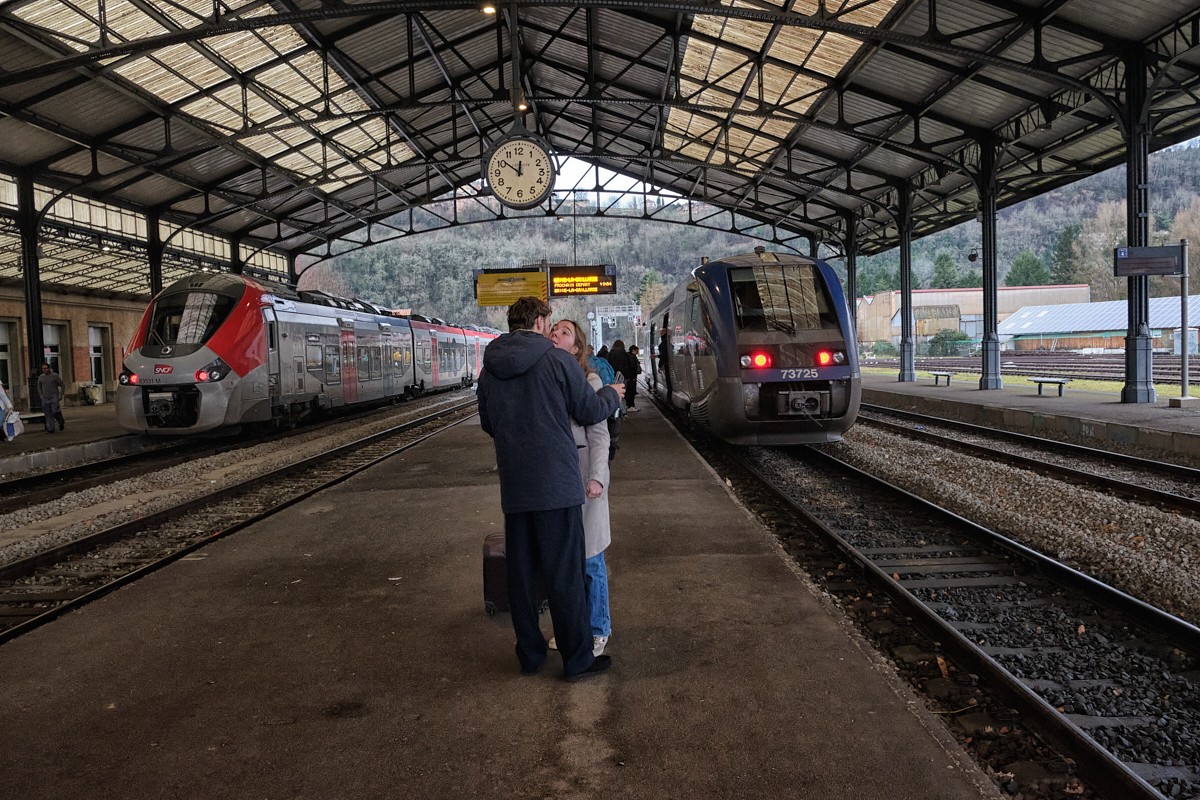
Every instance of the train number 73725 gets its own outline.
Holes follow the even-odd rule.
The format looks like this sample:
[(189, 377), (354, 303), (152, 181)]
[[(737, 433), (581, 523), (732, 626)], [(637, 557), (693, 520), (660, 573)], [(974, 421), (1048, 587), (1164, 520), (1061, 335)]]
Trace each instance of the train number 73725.
[(819, 370), (814, 368), (790, 368), (780, 370), (782, 380), (791, 380), (814, 379), (819, 378)]

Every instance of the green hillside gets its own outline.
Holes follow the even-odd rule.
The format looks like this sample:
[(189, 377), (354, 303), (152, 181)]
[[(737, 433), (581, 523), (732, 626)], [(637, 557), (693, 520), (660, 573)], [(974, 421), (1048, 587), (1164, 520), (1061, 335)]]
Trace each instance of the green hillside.
[[(406, 237), (342, 256), (307, 272), (301, 284), (463, 322), (504, 327), (503, 309), (478, 308), (472, 294), (473, 270), (539, 263), (613, 264), (617, 267), (618, 293), (586, 301), (555, 301), (556, 313), (582, 317), (592, 305), (651, 304), (667, 287), (686, 275), (702, 256), (715, 257), (748, 251), (760, 242), (748, 238), (686, 225), (621, 218), (579, 216), (574, 223), (541, 216), (465, 225)], [(1126, 226), (1124, 205), (1125, 171), (1119, 167), (1001, 211), (997, 225), (1000, 284), (1089, 283), (1094, 301), (1124, 298), (1126, 281), (1111, 277), (1112, 248), (1124, 242)], [(1151, 155), (1152, 244), (1173, 243), (1183, 236), (1200, 247), (1200, 148), (1193, 143)], [(981, 285), (980, 261), (970, 262), (966, 256), (980, 244), (979, 224), (970, 223), (915, 241), (913, 259), (914, 288)], [(859, 295), (899, 288), (897, 251), (859, 259)], [(1178, 279), (1153, 278), (1150, 291), (1154, 296), (1178, 294)], [(1200, 274), (1192, 270), (1193, 286), (1200, 285)]]

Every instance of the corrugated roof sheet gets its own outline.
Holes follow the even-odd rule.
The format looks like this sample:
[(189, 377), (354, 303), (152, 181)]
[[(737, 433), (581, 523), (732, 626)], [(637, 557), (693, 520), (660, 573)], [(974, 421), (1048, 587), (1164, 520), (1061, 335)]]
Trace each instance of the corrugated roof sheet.
[[(1002, 337), (1055, 334), (1063, 335), (1123, 331), (1128, 329), (1128, 303), (1124, 300), (1044, 306), (1030, 306), (1022, 308), (998, 324), (997, 333)], [(1149, 327), (1153, 329), (1179, 328), (1181, 324), (1181, 301), (1179, 297), (1158, 297), (1149, 299)], [(1200, 294), (1189, 297), (1189, 326), (1200, 326)]]

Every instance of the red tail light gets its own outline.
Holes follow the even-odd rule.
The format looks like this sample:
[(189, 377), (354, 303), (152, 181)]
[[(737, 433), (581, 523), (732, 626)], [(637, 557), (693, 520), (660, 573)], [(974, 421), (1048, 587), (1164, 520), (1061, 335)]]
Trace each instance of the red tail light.
[(763, 352), (755, 352), (751, 354), (751, 363), (754, 368), (759, 369), (769, 368), (772, 362), (770, 354)]
[(817, 355), (817, 361), (820, 366), (827, 366), (831, 364), (833, 360), (832, 352), (828, 351), (820, 351)]

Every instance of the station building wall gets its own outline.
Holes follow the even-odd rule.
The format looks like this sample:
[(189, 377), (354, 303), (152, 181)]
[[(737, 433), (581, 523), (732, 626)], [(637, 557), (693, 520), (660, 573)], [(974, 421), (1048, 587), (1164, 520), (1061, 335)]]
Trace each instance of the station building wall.
[[(901, 292), (896, 291), (856, 298), (857, 337), (861, 347), (878, 341), (889, 341), (898, 346), (900, 342), (899, 314), (901, 305)], [(958, 329), (973, 335), (972, 327), (982, 328), (983, 300), (983, 288), (960, 288), (956, 289), (924, 289), (912, 291), (914, 314), (921, 316), (915, 309), (931, 307), (958, 307), (957, 319), (939, 315), (938, 323), (943, 328)], [(1090, 287), (1086, 284), (1068, 285), (999, 287), (997, 293), (998, 323), (1025, 306), (1052, 305), (1090, 302)], [(929, 321), (922, 320), (926, 328), (934, 327)], [(919, 332), (914, 325), (914, 334)]]
[[(43, 338), (47, 341), (41, 360), (50, 360), (63, 379), (65, 386), (64, 405), (78, 405), (86, 402), (85, 391), (79, 384), (97, 384), (103, 388), (103, 402), (112, 402), (125, 347), (132, 337), (149, 299), (98, 295), (94, 293), (74, 293), (45, 285), (42, 289)], [(0, 285), (0, 379), (13, 402), (20, 410), (30, 410), (29, 372), (30, 364), (26, 326), (25, 298), (23, 287), (16, 285)], [(98, 394), (91, 390), (88, 395), (93, 398)]]

